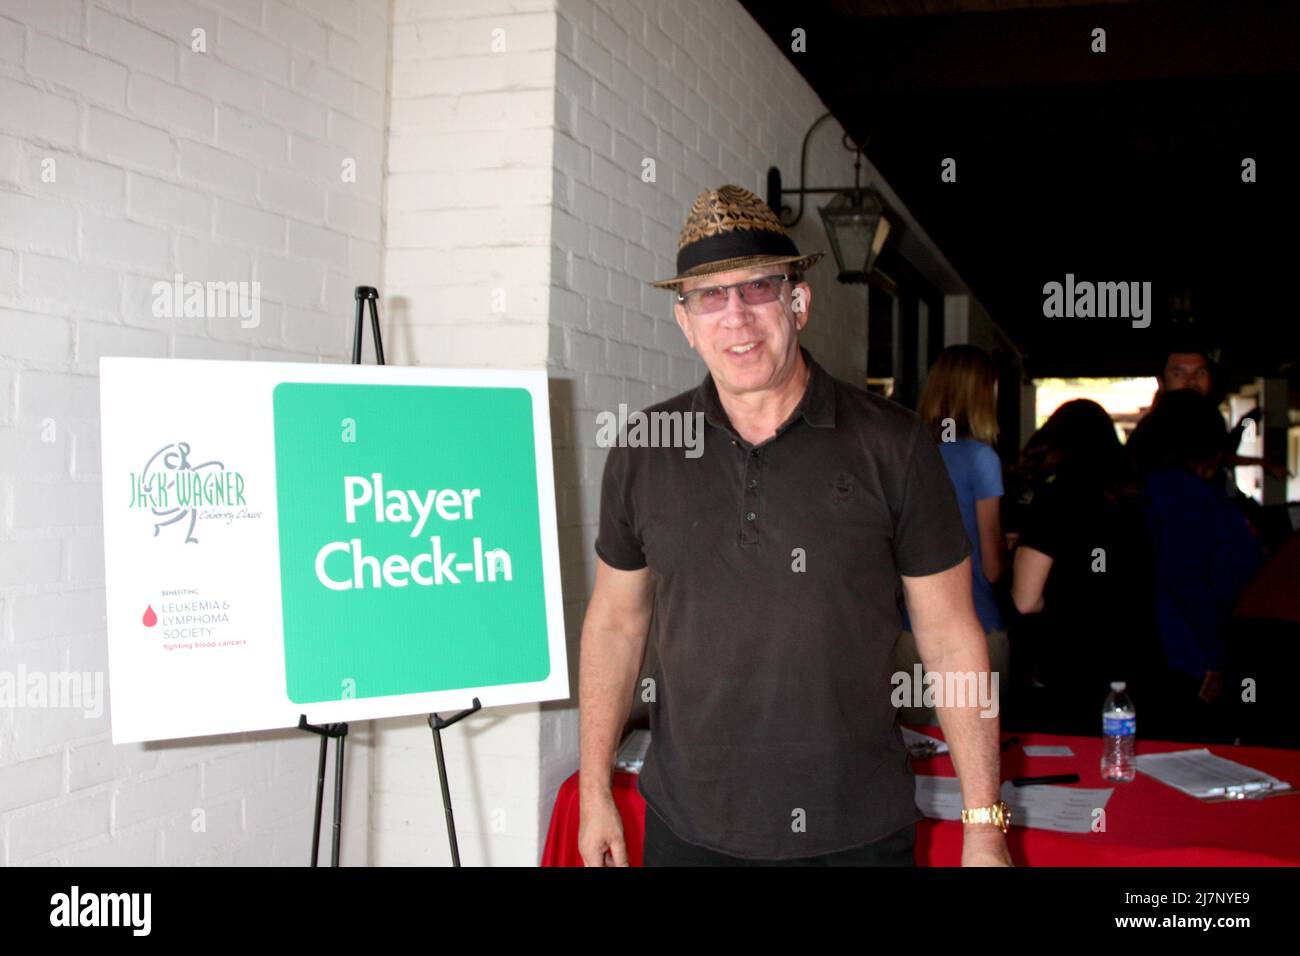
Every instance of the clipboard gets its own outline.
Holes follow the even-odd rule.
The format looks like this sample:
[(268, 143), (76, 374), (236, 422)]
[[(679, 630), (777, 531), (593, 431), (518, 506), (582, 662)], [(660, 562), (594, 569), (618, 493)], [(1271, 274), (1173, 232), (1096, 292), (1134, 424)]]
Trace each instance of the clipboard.
[[(1214, 754), (1206, 748), (1195, 748), (1137, 757), (1137, 770), (1162, 783), (1203, 802), (1223, 803), (1288, 795), (1299, 792), (1289, 783), (1267, 773)], [(1216, 780), (1225, 781), (1216, 786)]]
[(1293, 795), (1300, 792), (1285, 781), (1265, 780), (1253, 780), (1238, 784), (1231, 784), (1215, 790), (1223, 790), (1221, 794), (1213, 792), (1209, 795), (1195, 795), (1202, 801), (1215, 803)]

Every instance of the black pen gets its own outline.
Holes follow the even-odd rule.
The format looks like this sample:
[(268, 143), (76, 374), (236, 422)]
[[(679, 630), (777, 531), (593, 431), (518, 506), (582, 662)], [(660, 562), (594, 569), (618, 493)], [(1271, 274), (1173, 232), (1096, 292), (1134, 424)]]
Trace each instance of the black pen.
[(1017, 736), (1012, 736), (1001, 743), (1001, 750), (1004, 751), (1008, 749), (1012, 746), (1020, 742), (1020, 738)]
[(1013, 778), (1011, 782), (1017, 787), (1029, 785), (1060, 783), (1078, 783), (1080, 778), (1078, 774), (1072, 773), (1070, 774), (1062, 774), (1042, 776)]

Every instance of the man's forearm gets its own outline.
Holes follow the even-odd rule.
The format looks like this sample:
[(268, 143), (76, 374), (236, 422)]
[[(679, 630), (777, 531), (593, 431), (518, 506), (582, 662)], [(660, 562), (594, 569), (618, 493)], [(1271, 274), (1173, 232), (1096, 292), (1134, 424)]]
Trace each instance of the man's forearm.
[(633, 692), (645, 650), (645, 635), (639, 639), (607, 629), (585, 625), (582, 637), (579, 678), (580, 747), (580, 792), (609, 792), (613, 766), (621, 733), (630, 712)]
[[(937, 701), (937, 714), (950, 750), (965, 808), (988, 807), (1000, 799), (999, 691), (990, 668), (987, 639), (975, 612), (970, 592), (970, 558), (935, 576), (903, 577), (913, 628), (924, 671), (936, 673), (942, 693)], [(1012, 866), (1005, 836), (997, 825), (971, 822), (963, 831), (962, 865)]]
[[(936, 671), (943, 679), (936, 712), (952, 757), (966, 807), (988, 806), (1000, 800), (999, 688), (994, 685), (989, 663), (986, 641), (982, 630), (952, 642), (952, 649), (933, 661), (922, 661), (926, 671)], [(967, 692), (964, 706), (944, 706), (956, 699), (956, 684), (963, 682), (966, 674), (975, 674), (976, 699), (972, 700)], [(988, 698), (981, 702), (979, 690), (987, 687)], [(970, 683), (965, 683), (965, 690), (970, 691)]]

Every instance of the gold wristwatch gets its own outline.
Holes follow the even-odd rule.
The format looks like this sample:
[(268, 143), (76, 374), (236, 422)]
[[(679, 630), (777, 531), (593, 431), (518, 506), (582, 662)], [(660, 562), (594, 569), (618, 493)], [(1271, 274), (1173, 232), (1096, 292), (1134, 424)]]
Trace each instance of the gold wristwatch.
[(1011, 821), (1011, 812), (1005, 801), (999, 800), (995, 805), (961, 810), (961, 823), (987, 824), (991, 823), (999, 826), (1004, 834), (1006, 833)]

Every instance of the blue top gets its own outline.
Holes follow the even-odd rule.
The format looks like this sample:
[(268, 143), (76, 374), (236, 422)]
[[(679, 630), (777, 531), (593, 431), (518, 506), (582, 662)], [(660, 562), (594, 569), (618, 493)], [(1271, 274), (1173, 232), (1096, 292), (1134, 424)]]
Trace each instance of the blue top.
[[(991, 585), (984, 573), (981, 559), (982, 549), (977, 519), (976, 502), (988, 498), (999, 498), (1004, 494), (1001, 463), (997, 453), (988, 444), (972, 439), (961, 439), (956, 441), (938, 443), (945, 466), (954, 487), (964, 528), (971, 543), (972, 591), (977, 616), (985, 632), (1002, 629), (1004, 625)], [(905, 629), (912, 629), (905, 610)]]
[(1157, 614), (1167, 665), (1190, 675), (1201, 678), (1207, 670), (1220, 670), (1224, 662), (1224, 635), (1230, 615), (1241, 591), (1262, 565), (1263, 552), (1240, 511), (1228, 500), (1221, 485), (1212, 484), (1181, 468), (1152, 472), (1144, 487), (1144, 505), (1155, 551), (1157, 574)]

